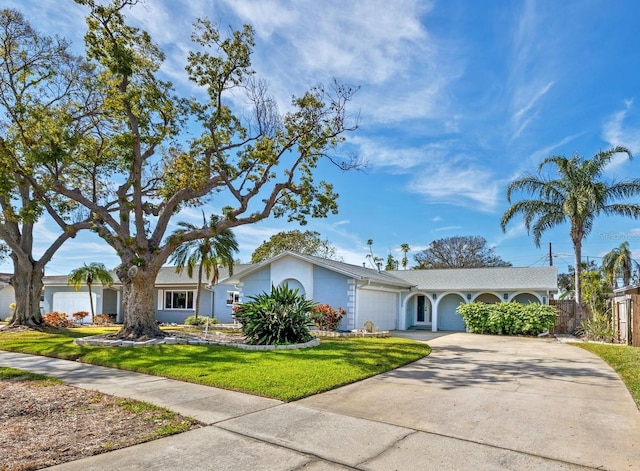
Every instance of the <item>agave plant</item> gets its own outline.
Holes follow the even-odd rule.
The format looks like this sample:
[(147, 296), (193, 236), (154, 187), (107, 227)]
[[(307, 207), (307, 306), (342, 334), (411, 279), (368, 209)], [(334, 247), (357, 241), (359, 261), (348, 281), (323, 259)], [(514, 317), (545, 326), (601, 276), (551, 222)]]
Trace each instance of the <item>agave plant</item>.
[(249, 298), (249, 302), (243, 304), (235, 316), (242, 324), (242, 328), (248, 344), (258, 345), (294, 344), (308, 342), (312, 337), (308, 329), (312, 323), (308, 315), (315, 306), (314, 302), (299, 294), (297, 289), (290, 289), (286, 284), (276, 287), (272, 287), (271, 293), (263, 293)]

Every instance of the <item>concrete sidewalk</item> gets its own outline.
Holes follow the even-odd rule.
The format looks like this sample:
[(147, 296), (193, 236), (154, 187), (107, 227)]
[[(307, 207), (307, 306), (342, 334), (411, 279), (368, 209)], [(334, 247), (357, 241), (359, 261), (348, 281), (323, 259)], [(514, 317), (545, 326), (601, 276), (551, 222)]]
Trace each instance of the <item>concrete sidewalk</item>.
[(391, 372), (293, 403), (288, 403), (151, 376), (61, 360), (0, 352), (0, 364), (61, 378), (72, 385), (151, 402), (195, 418), (209, 425), (186, 433), (50, 468), (62, 470), (144, 469), (225, 470), (334, 470), (345, 469), (383, 470), (608, 469), (640, 470), (640, 413), (617, 375), (600, 359), (582, 349), (546, 340), (456, 334), (437, 337), (424, 333), (434, 351), (429, 357)]

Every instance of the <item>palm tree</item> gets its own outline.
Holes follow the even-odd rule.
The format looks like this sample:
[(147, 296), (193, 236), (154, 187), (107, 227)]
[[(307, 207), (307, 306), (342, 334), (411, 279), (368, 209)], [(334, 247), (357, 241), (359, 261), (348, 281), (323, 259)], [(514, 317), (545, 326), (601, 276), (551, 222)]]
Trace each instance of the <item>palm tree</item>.
[(72, 271), (69, 276), (68, 285), (73, 285), (75, 290), (77, 291), (83, 283), (87, 285), (90, 299), (91, 320), (93, 324), (95, 320), (95, 315), (91, 287), (94, 282), (98, 282), (104, 285), (108, 286), (112, 284), (114, 280), (111, 274), (107, 269), (104, 264), (95, 262), (88, 265), (86, 264)]
[(628, 286), (631, 282), (633, 267), (638, 267), (638, 263), (633, 260), (628, 242), (621, 242), (619, 247), (613, 249), (603, 257), (602, 265), (602, 269), (608, 282), (613, 289), (618, 288), (618, 280), (622, 277), (623, 286)]
[[(199, 239), (182, 243), (171, 255), (170, 261), (176, 264), (176, 273), (181, 274), (186, 266), (188, 277), (192, 278), (195, 267), (198, 266), (198, 272), (196, 296), (194, 311), (194, 315), (197, 321), (199, 312), (200, 296), (203, 274), (214, 284), (218, 282), (220, 265), (227, 267), (231, 276), (233, 272), (233, 254), (238, 251), (238, 245), (234, 233), (229, 229), (224, 229), (212, 237)], [(201, 229), (195, 225), (185, 222), (179, 222), (180, 229), (173, 232), (174, 236), (186, 232)], [(220, 220), (219, 216), (211, 214), (208, 228), (215, 228)], [(207, 221), (203, 212), (203, 226), (207, 229)]]
[(401, 244), (401, 250), (404, 254), (402, 259), (401, 261), (403, 269), (407, 270), (406, 269), (408, 263), (407, 254), (410, 250), (410, 245), (406, 243), (402, 243), (404, 244)]
[[(626, 147), (619, 146), (597, 153), (590, 159), (584, 159), (577, 155), (567, 158), (563, 156), (550, 156), (543, 160), (538, 167), (538, 175), (529, 174), (512, 182), (507, 189), (507, 198), (510, 204), (515, 191), (524, 191), (533, 195), (534, 199), (525, 199), (512, 204), (502, 216), (501, 227), (504, 232), (508, 223), (518, 214), (522, 214), (527, 230), (533, 233), (534, 243), (539, 247), (542, 234), (547, 230), (566, 222), (570, 223), (570, 237), (573, 244), (575, 260), (575, 299), (577, 312), (580, 316), (582, 312), (582, 301), (580, 281), (582, 242), (591, 231), (595, 217), (599, 215), (620, 215), (635, 218), (640, 217), (640, 204), (623, 202), (625, 198), (640, 194), (640, 179), (617, 181), (606, 181), (602, 175), (606, 167), (617, 153), (626, 153), (631, 160), (632, 154)], [(542, 169), (549, 164), (555, 165), (558, 178), (552, 179), (541, 175)]]

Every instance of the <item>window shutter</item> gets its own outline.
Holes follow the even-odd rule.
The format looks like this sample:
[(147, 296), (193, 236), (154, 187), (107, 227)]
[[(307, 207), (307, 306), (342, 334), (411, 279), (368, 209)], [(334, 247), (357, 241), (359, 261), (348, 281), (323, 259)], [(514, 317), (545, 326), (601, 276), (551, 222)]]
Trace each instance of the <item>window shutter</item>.
[(163, 310), (164, 308), (164, 291), (162, 290), (158, 290), (157, 306), (157, 310)]

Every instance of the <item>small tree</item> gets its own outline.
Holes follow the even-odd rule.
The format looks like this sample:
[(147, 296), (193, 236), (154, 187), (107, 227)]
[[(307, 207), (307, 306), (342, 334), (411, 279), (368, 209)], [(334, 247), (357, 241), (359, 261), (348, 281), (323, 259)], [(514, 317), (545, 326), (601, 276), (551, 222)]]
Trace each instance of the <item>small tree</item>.
[(401, 250), (403, 254), (403, 257), (401, 261), (402, 267), (406, 270), (408, 262), (407, 253), (411, 250), (409, 244), (405, 243), (404, 243), (402, 244), (401, 245)]
[(611, 288), (603, 276), (601, 271), (597, 270), (586, 271), (581, 273), (581, 281), (583, 293), (583, 299), (589, 310), (592, 317), (599, 315), (608, 315), (609, 311), (609, 296), (611, 292)]
[[(170, 257), (170, 261), (176, 263), (176, 272), (181, 274), (186, 267), (189, 278), (193, 278), (193, 271), (197, 265), (198, 272), (196, 296), (194, 314), (196, 325), (199, 312), (200, 296), (203, 274), (214, 284), (219, 280), (219, 265), (226, 266), (231, 276), (233, 272), (233, 254), (238, 251), (238, 245), (234, 233), (229, 229), (223, 229), (211, 237), (185, 242), (179, 246)], [(200, 229), (191, 223), (179, 222), (180, 229), (174, 232), (174, 235), (179, 236), (186, 232)], [(220, 217), (212, 214), (208, 223), (203, 212), (203, 229), (214, 228), (219, 224)]]
[(68, 284), (73, 285), (75, 290), (77, 291), (83, 283), (87, 285), (90, 299), (90, 307), (92, 323), (95, 321), (95, 314), (92, 293), (92, 286), (95, 281), (107, 286), (111, 285), (114, 281), (112, 276), (103, 263), (95, 263), (85, 264), (81, 267), (74, 270), (69, 274)]
[(251, 257), (251, 263), (258, 263), (273, 257), (286, 251), (291, 251), (305, 255), (310, 255), (333, 260), (338, 260), (342, 259), (336, 253), (336, 248), (332, 246), (328, 239), (322, 239), (320, 233), (315, 231), (308, 231), (302, 232), (297, 229), (292, 231), (283, 231), (273, 235), (266, 241), (256, 248)]
[(623, 286), (627, 286), (631, 283), (633, 268), (638, 268), (638, 263), (633, 260), (628, 242), (621, 242), (619, 247), (613, 249), (604, 256), (602, 262), (602, 270), (612, 289), (618, 288), (618, 280), (622, 279)]
[(398, 262), (392, 254), (393, 253), (389, 252), (386, 262), (385, 266), (385, 270), (388, 271), (397, 270), (398, 268), (399, 263)]
[(73, 313), (72, 316), (75, 319), (73, 320), (79, 321), (82, 326), (83, 322), (83, 319), (89, 315), (89, 313), (85, 311), (80, 311)]

